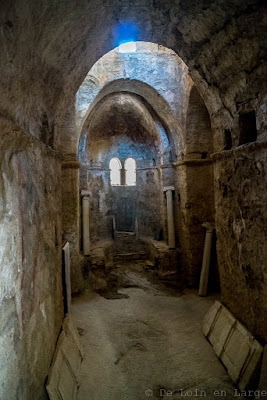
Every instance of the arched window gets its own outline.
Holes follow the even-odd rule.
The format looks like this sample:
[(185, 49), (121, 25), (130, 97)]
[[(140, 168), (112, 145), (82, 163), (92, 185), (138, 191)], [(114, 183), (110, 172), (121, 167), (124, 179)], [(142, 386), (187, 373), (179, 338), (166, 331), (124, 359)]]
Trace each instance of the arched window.
[(132, 158), (127, 158), (124, 165), (125, 171), (125, 185), (128, 186), (135, 186), (136, 184), (136, 163), (134, 159)]
[(116, 185), (121, 185), (121, 170), (122, 168), (120, 160), (117, 158), (112, 158), (110, 161), (109, 165), (110, 171), (110, 179), (111, 185), (115, 186)]

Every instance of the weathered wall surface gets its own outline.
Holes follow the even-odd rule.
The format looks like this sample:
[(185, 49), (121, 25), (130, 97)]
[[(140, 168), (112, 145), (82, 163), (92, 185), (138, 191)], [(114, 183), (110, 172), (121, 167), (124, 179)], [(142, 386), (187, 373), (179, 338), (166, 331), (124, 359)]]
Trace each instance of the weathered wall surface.
[(205, 234), (205, 229), (201, 226), (205, 222), (214, 222), (214, 200), (213, 177), (213, 168), (210, 160), (192, 160), (178, 163), (176, 167), (177, 174), (176, 179), (176, 183), (179, 196), (178, 201), (179, 208), (178, 221), (180, 243), (182, 252), (181, 259), (187, 284), (191, 286), (198, 287), (202, 263)]
[[(90, 198), (90, 231), (92, 243), (100, 240), (112, 238), (112, 218), (118, 211), (117, 207), (120, 199), (124, 198), (134, 202), (136, 209), (136, 214), (138, 222), (139, 234), (145, 236), (154, 236), (156, 229), (161, 226), (160, 216), (161, 210), (161, 198), (160, 194), (161, 190), (161, 183), (159, 170), (153, 165), (159, 157), (157, 150), (144, 143), (137, 143), (132, 140), (127, 135), (111, 136), (109, 140), (89, 141), (87, 147), (87, 151), (86, 158), (89, 162), (83, 164), (81, 170), (81, 190), (87, 190), (91, 193)], [(123, 167), (125, 160), (129, 157), (135, 158), (137, 165), (137, 181), (136, 186), (132, 187), (121, 186), (117, 187), (110, 184), (110, 176), (109, 163), (112, 157), (119, 158)]]
[[(12, 2), (1, 2), (0, 23), (1, 56), (0, 63), (1, 72), (0, 81), (1, 90), (0, 103), (1, 113), (17, 123), (32, 135), (53, 146), (59, 142), (58, 129), (69, 105), (73, 103), (76, 92), (89, 70), (97, 59), (117, 45), (114, 29), (120, 21), (132, 20), (140, 30), (137, 39), (161, 44), (173, 49), (187, 63), (191, 75), (206, 103), (212, 118), (212, 124), (214, 132), (214, 150), (219, 151), (224, 148), (224, 129), (232, 131), (234, 147), (238, 144), (238, 112), (249, 102), (255, 102), (259, 141), (266, 139), (266, 124), (263, 120), (264, 104), (264, 86), (261, 81), (264, 74), (264, 52), (265, 14), (263, 2), (255, 0), (218, 1), (208, 0), (204, 2), (193, 0), (181, 2), (144, 0), (139, 2), (114, 0), (109, 2), (80, 0), (79, 5), (71, 0), (62, 2), (48, 1), (25, 2), (16, 0)], [(265, 277), (258, 267), (263, 264), (262, 241), (262, 197), (258, 204), (255, 199), (266, 191), (261, 181), (257, 182), (257, 170), (253, 161), (261, 159), (261, 150), (244, 156), (244, 164), (235, 156), (230, 162), (223, 158), (217, 161), (215, 169), (216, 182), (223, 182), (223, 186), (216, 184), (216, 199), (219, 261), (222, 278), (222, 292), (232, 311), (255, 333), (263, 338), (264, 293), (262, 288)], [(74, 130), (67, 133), (60, 131), (60, 137), (68, 143), (67, 149), (70, 154), (76, 154), (78, 137), (73, 140)], [(53, 201), (45, 202), (46, 209), (35, 213), (41, 216), (50, 210), (49, 217), (60, 214), (53, 211)], [(34, 271), (34, 261), (29, 254), (28, 271)], [(17, 225), (22, 217), (14, 219), (20, 242), (22, 235)], [(12, 225), (4, 221), (5, 238)], [(40, 188), (40, 198), (47, 195), (47, 187)], [(18, 210), (13, 195), (8, 203)], [(249, 285), (254, 281), (247, 276), (252, 276), (257, 283), (253, 289)], [(238, 228), (244, 220), (248, 230)], [(48, 159), (48, 154), (41, 154), (41, 160)], [(55, 173), (50, 185), (58, 181)], [(29, 186), (25, 185), (23, 190), (31, 193)], [(29, 218), (30, 205), (24, 211)], [(26, 195), (19, 202), (27, 204)], [(229, 212), (229, 226), (224, 222)], [(12, 265), (12, 260), (6, 260), (4, 265)], [(31, 290), (32, 275), (27, 280)], [(33, 158), (30, 150), (26, 160)], [(36, 161), (28, 167), (29, 174)], [(34, 377), (38, 372), (37, 368), (31, 373)], [(45, 176), (40, 168), (37, 175)], [(46, 334), (46, 329), (42, 329), (40, 335)], [(15, 142), (14, 147), (19, 148), (20, 143)], [(47, 171), (45, 166), (46, 177), (52, 176)], [(16, 194), (16, 183), (14, 179), (14, 193)], [(13, 159), (22, 157), (20, 152)], [(227, 245), (233, 250), (227, 253)], [(250, 250), (245, 257), (245, 248)], [(15, 280), (9, 282), (13, 288)], [(68, 114), (64, 125), (68, 124)], [(10, 139), (6, 135), (5, 143)], [(38, 247), (34, 239), (34, 248)], [(12, 218), (8, 213), (5, 218)], [(22, 343), (16, 339), (14, 343)]]
[(160, 215), (161, 211), (160, 198), (160, 186), (159, 173), (157, 168), (146, 168), (137, 170), (137, 183), (135, 187), (116, 187), (110, 185), (110, 171), (98, 172), (89, 171), (88, 187), (91, 193), (90, 200), (91, 207), (90, 208), (90, 224), (92, 241), (96, 242), (100, 240), (112, 238), (112, 217), (119, 212), (118, 207), (119, 200), (124, 199), (132, 200), (135, 205), (135, 210), (138, 223), (138, 230), (140, 235), (153, 237), (157, 229), (161, 227)]
[(113, 81), (123, 79), (140, 81), (155, 89), (166, 101), (169, 105), (172, 112), (181, 127), (184, 127), (186, 116), (188, 100), (188, 93), (192, 85), (192, 81), (188, 74), (188, 69), (184, 62), (172, 51), (154, 43), (136, 42), (136, 52), (122, 53), (117, 48), (103, 56), (91, 69), (76, 95), (77, 123), (83, 120), (91, 104), (104, 86)]
[(60, 161), (53, 151), (6, 121), (1, 120), (0, 142), (0, 267), (1, 271), (0, 292), (0, 368), (1, 372), (0, 387), (0, 400), (20, 399), (27, 400), (32, 398), (40, 400), (46, 398), (44, 384), (53, 354), (63, 315), (61, 280), (61, 201), (60, 178)]
[(239, 107), (237, 103), (260, 97), (263, 91), (262, 83), (264, 52), (264, 10), (262, 2), (255, 0), (239, 0), (231, 2), (209, 0), (205, 3), (189, 0), (185, 3), (169, 1), (164, 2), (145, 0), (141, 4), (137, 2), (125, 1), (122, 8), (120, 1), (114, 0), (109, 2), (81, 0), (78, 5), (69, 0), (59, 4), (51, 1), (22, 2), (18, 0), (11, 2), (1, 2), (1, 26), (0, 37), (3, 44), (0, 63), (2, 72), (0, 80), (2, 91), (0, 107), (3, 114), (15, 121), (27, 131), (39, 137), (42, 130), (44, 140), (48, 143), (54, 141), (53, 135), (58, 133), (53, 123), (57, 125), (64, 116), (69, 104), (73, 103), (76, 92), (92, 66), (103, 55), (118, 45), (121, 38), (116, 35), (116, 27), (125, 20), (133, 22), (139, 31), (136, 40), (157, 43), (172, 49), (182, 58), (189, 68), (191, 76), (204, 98), (210, 112), (216, 117), (217, 143), (222, 142), (223, 129), (233, 127), (233, 117)]
[(61, 176), (62, 204), (62, 225), (63, 241), (68, 241), (70, 245), (71, 273), (71, 288), (73, 293), (76, 293), (83, 289), (83, 282), (81, 269), (82, 257), (80, 252), (81, 248), (80, 241), (81, 237), (80, 206), (80, 193), (79, 189), (80, 169), (80, 163), (73, 161), (66, 161), (62, 163)]
[(266, 246), (266, 234), (265, 230), (266, 218), (266, 145), (258, 143), (241, 146), (235, 150), (225, 152), (214, 156), (216, 224), (218, 240), (217, 247), (222, 293), (222, 300), (230, 309), (248, 328), (252, 332), (263, 341), (267, 339), (267, 303)]
[(213, 138), (209, 113), (203, 100), (199, 94), (195, 86), (193, 86), (189, 96), (188, 103), (188, 108), (186, 118), (185, 145), (186, 154), (187, 158), (205, 158), (210, 157), (213, 149)]
[(178, 211), (177, 215), (178, 235), (180, 239), (181, 251), (181, 259), (187, 284), (198, 287), (202, 263), (205, 234), (205, 229), (201, 226), (205, 222), (209, 222), (214, 223), (214, 195), (213, 172), (212, 162), (210, 158), (213, 146), (210, 118), (208, 111), (203, 100), (199, 94), (195, 86), (193, 86), (189, 96), (187, 113), (186, 117), (185, 140), (185, 158), (175, 163), (176, 173), (176, 184), (178, 195)]
[[(162, 215), (161, 176), (157, 167), (164, 159), (169, 157), (169, 142), (167, 134), (162, 126), (139, 96), (126, 93), (118, 93), (109, 96), (102, 101), (100, 105), (96, 107), (86, 125), (86, 133), (80, 142), (79, 151), (79, 159), (82, 165), (81, 172), (81, 189), (89, 190), (91, 207), (90, 214), (91, 242), (112, 238), (112, 217), (119, 212), (118, 207), (120, 200), (126, 199), (129, 204), (133, 202), (138, 223), (139, 234), (145, 236), (154, 236), (156, 230), (162, 226)], [(123, 186), (125, 176), (124, 163), (128, 157), (134, 158), (137, 164), (137, 183), (135, 187), (115, 187), (110, 185), (110, 177), (109, 162), (114, 157), (118, 158), (123, 168), (121, 175)]]
[[(148, 109), (148, 106), (141, 97), (127, 93), (116, 93), (106, 97), (95, 107), (90, 116), (84, 129), (85, 133), (88, 129), (89, 134), (88, 141), (94, 141), (111, 137), (117, 135), (127, 134), (131, 139), (134, 142), (141, 147), (143, 142), (153, 147), (160, 147), (160, 133), (154, 119), (153, 111)], [(167, 141), (164, 146), (168, 146), (168, 139), (165, 131), (165, 141)], [(125, 149), (127, 152), (127, 146), (125, 142)]]

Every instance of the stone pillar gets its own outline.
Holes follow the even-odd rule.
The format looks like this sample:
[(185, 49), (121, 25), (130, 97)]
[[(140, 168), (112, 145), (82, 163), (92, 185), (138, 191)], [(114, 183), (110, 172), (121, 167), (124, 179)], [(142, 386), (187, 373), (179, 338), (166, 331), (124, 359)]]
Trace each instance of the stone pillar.
[(62, 165), (62, 219), (63, 241), (68, 241), (70, 245), (71, 271), (71, 283), (73, 294), (83, 289), (83, 279), (81, 269), (80, 239), (80, 207), (79, 184), (80, 163), (76, 161), (64, 161)]
[(206, 296), (207, 294), (208, 283), (210, 264), (210, 260), (212, 241), (213, 231), (215, 228), (213, 224), (207, 222), (201, 225), (205, 228), (206, 228), (206, 234), (204, 248), (203, 259), (201, 273), (199, 291), (199, 296)]
[(172, 186), (166, 186), (168, 187), (164, 187), (164, 192), (166, 192), (167, 204), (167, 211), (168, 231), (168, 242), (169, 248), (174, 249), (175, 247), (175, 227), (174, 222), (173, 203), (173, 195), (174, 187)]
[(89, 211), (90, 207), (89, 196), (89, 192), (87, 191), (83, 191), (81, 192), (82, 200), (82, 222), (83, 242), (83, 255), (87, 256), (90, 255), (90, 237), (89, 216)]

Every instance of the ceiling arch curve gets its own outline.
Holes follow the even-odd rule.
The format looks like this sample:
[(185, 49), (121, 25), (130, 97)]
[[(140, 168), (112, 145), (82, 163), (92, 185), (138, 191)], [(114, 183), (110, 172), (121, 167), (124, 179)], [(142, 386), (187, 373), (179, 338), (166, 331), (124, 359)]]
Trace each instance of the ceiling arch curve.
[(87, 120), (86, 126), (87, 140), (91, 141), (108, 139), (112, 136), (126, 135), (134, 142), (139, 143), (144, 141), (151, 146), (159, 147), (161, 142), (160, 132), (158, 130), (154, 119), (143, 100), (141, 97), (129, 92), (114, 92), (116, 93), (111, 93), (102, 98), (93, 108)]
[(170, 143), (173, 143), (176, 153), (182, 152), (184, 147), (184, 140), (182, 128), (174, 117), (172, 112), (168, 104), (165, 99), (164, 100), (155, 89), (144, 83), (136, 80), (122, 79), (118, 79), (108, 84), (103, 88), (90, 105), (85, 115), (79, 128), (79, 139), (84, 133), (88, 125), (88, 119), (90, 122), (90, 116), (97, 105), (107, 96), (120, 92), (134, 94), (142, 98), (148, 109), (162, 124), (169, 138)]
[(236, 101), (241, 102), (262, 92), (263, 55), (264, 25), (264, 16), (263, 3), (256, 0), (237, 0), (233, 2), (222, 0), (212, 0), (202, 1), (190, 0), (183, 2), (145, 0), (134, 2), (126, 0), (122, 3), (115, 0), (107, 2), (99, 0), (92, 1), (82, 0), (77, 4), (70, 0), (62, 2), (46, 1), (23, 2), (15, 0), (11, 7), (9, 2), (1, 2), (1, 20), (3, 28), (1, 32), (2, 50), (0, 65), (2, 73), (0, 78), (1, 90), (0, 113), (12, 120), (32, 135), (38, 137), (45, 117), (49, 126), (57, 125), (56, 134), (60, 134), (66, 111), (74, 101), (75, 94), (90, 69), (99, 58), (119, 44), (115, 32), (118, 25), (127, 21), (136, 25), (138, 34), (135, 40), (154, 42), (172, 49), (182, 58), (189, 68), (190, 73), (211, 114), (226, 113), (230, 119), (235, 117), (237, 108)]

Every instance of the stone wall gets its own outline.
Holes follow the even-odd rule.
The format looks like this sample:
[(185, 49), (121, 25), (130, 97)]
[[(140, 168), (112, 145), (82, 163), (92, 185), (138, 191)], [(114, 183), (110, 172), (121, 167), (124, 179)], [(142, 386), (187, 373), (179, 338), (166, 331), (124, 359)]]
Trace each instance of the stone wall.
[(156, 233), (157, 229), (161, 227), (160, 215), (161, 211), (160, 196), (159, 198), (160, 187), (159, 172), (157, 168), (137, 169), (137, 183), (135, 187), (118, 187), (110, 185), (110, 171), (97, 172), (89, 171), (89, 175), (88, 186), (91, 192), (90, 201), (91, 205), (90, 210), (90, 225), (92, 242), (112, 238), (112, 217), (118, 213), (117, 207), (119, 199), (127, 199), (133, 201), (135, 205), (135, 210), (138, 223), (138, 230), (140, 235), (153, 237)]
[(254, 143), (241, 146), (235, 150), (223, 152), (214, 156), (216, 225), (218, 238), (217, 245), (219, 267), (223, 302), (244, 325), (262, 341), (267, 340), (267, 317), (266, 298), (267, 294), (266, 257), (266, 238), (265, 234), (266, 208), (266, 144)]
[(56, 153), (9, 122), (1, 119), (0, 142), (0, 255), (1, 276), (0, 287), (0, 349), (0, 368), (1, 372), (0, 389), (0, 400), (20, 399), (27, 400), (32, 398), (40, 400), (46, 399), (44, 385), (54, 351), (63, 316), (63, 308), (61, 274), (61, 201), (60, 178), (60, 161)]
[[(121, 135), (114, 137), (110, 137), (109, 140), (89, 141), (87, 148), (87, 153), (85, 158), (90, 161), (81, 165), (81, 189), (90, 191), (90, 232), (92, 243), (102, 240), (112, 238), (112, 222), (113, 216), (118, 212), (117, 207), (118, 201), (122, 198), (133, 200), (136, 208), (136, 215), (138, 222), (139, 234), (145, 236), (154, 236), (157, 229), (161, 227), (161, 177), (158, 169), (154, 164), (159, 158), (158, 152), (145, 143), (135, 143), (126, 135)], [(122, 166), (128, 157), (134, 158), (137, 164), (137, 179), (136, 186), (131, 187), (121, 186), (116, 187), (110, 184), (110, 177), (109, 162), (112, 157), (117, 157), (121, 162)]]
[(76, 293), (83, 289), (83, 282), (81, 269), (82, 257), (80, 252), (81, 248), (81, 232), (80, 209), (80, 194), (79, 190), (80, 168), (80, 163), (73, 161), (66, 161), (62, 163), (61, 176), (62, 204), (62, 226), (63, 240), (69, 242), (70, 246), (71, 272), (71, 288), (73, 293)]
[[(1, 36), (2, 48), (0, 85), (2, 89), (0, 104), (1, 112), (10, 118), (32, 134), (39, 137), (41, 129), (47, 143), (53, 142), (56, 125), (64, 118), (66, 108), (74, 101), (75, 94), (90, 69), (99, 58), (117, 46), (120, 40), (115, 33), (117, 26), (125, 20), (131, 20), (136, 26), (138, 34), (135, 40), (157, 43), (172, 49), (182, 58), (189, 68), (191, 76), (204, 98), (209, 110), (217, 119), (223, 129), (232, 128), (232, 117), (237, 110), (238, 103), (257, 97), (262, 93), (262, 83), (264, 52), (265, 13), (263, 3), (256, 0), (238, 0), (234, 2), (226, 2), (222, 0), (202, 2), (189, 0), (185, 3), (169, 1), (157, 1), (152, 3), (148, 0), (141, 2), (125, 1), (122, 8), (120, 1), (114, 0), (108, 3), (98, 0), (91, 2), (82, 0), (75, 6), (72, 0), (67, 0), (59, 4), (50, 0), (45, 2), (39, 1), (27, 3), (16, 0), (11, 3), (6, 1), (1, 3)], [(221, 140), (221, 131), (216, 139)], [(248, 94), (245, 89), (250, 86)]]
[(186, 119), (185, 140), (185, 154), (184, 159), (175, 163), (176, 172), (177, 202), (177, 207), (178, 211), (177, 215), (178, 235), (180, 239), (181, 253), (181, 260), (187, 284), (198, 287), (202, 263), (205, 234), (205, 230), (202, 225), (205, 222), (209, 222), (214, 223), (214, 195), (213, 172), (212, 162), (210, 158), (213, 146), (213, 140), (209, 113), (202, 98), (194, 85), (189, 95)]
[(176, 168), (177, 173), (176, 180), (177, 190), (179, 195), (177, 208), (179, 209), (178, 220), (179, 234), (181, 250), (181, 260), (186, 279), (188, 285), (198, 287), (199, 283), (203, 255), (205, 234), (205, 230), (202, 225), (205, 222), (214, 222), (214, 199), (213, 176), (213, 169), (211, 160), (203, 160), (191, 160), (177, 163)]
[(211, 127), (210, 117), (206, 106), (202, 98), (197, 90), (195, 86), (193, 86), (189, 96), (188, 102), (188, 106), (186, 118), (185, 143), (187, 159), (192, 158), (200, 158), (205, 159), (211, 155), (213, 148), (213, 137)]
[[(139, 81), (155, 89), (160, 96), (169, 104), (171, 112), (182, 128), (185, 124), (188, 100), (188, 94), (192, 85), (192, 81), (188, 74), (188, 69), (184, 62), (171, 50), (153, 43), (136, 42), (136, 51), (128, 53), (121, 53), (118, 48), (111, 51), (98, 60), (96, 64), (92, 67), (76, 95), (77, 123), (84, 122), (88, 113), (88, 109), (102, 89), (110, 83), (122, 79)], [(152, 105), (153, 101), (150, 99)]]
[[(1, 1), (0, 10), (0, 36), (1, 46), (0, 69), (0, 114), (19, 125), (20, 129), (6, 122), (0, 122), (0, 265), (1, 270), (0, 293), (0, 340), (1, 400), (45, 400), (44, 384), (52, 357), (63, 316), (61, 281), (61, 177), (60, 161), (50, 147), (63, 149), (65, 156), (75, 158), (79, 137), (74, 122), (74, 113), (69, 106), (74, 104), (75, 94), (94, 63), (104, 54), (117, 46), (113, 28), (126, 19), (132, 20), (140, 30), (137, 39), (169, 46), (184, 60), (197, 87), (203, 97), (212, 118), (214, 135), (213, 146), (216, 151), (223, 151), (225, 134), (231, 135), (233, 147), (240, 145), (238, 113), (256, 111), (258, 140), (266, 141), (266, 127), (263, 77), (264, 67), (265, 12), (263, 2), (255, 0), (177, 1), (144, 0), (135, 2), (114, 0), (107, 2), (101, 0), (29, 1)], [(218, 238), (217, 245), (223, 303), (262, 341), (266, 341), (266, 280), (264, 222), (266, 218), (266, 148), (260, 145), (250, 144), (214, 157), (216, 225)], [(72, 259), (78, 254), (79, 240), (79, 214), (78, 171), (65, 169), (62, 174), (66, 196), (72, 196), (72, 203), (63, 203), (65, 235), (74, 241)], [(162, 97), (175, 103), (180, 98), (179, 88), (173, 78), (178, 75), (174, 73), (171, 80), (171, 92), (162, 92)], [(144, 171), (144, 180), (157, 180), (155, 171), (151, 169)], [(127, 56), (127, 71), (120, 71), (118, 77), (131, 78), (129, 61), (131, 56)], [(152, 65), (148, 69), (151, 81), (155, 78)], [(197, 203), (197, 194), (204, 188), (198, 188), (191, 201)], [(197, 179), (198, 173), (193, 167), (192, 178)], [(180, 174), (186, 181), (187, 173), (183, 170)], [(73, 129), (67, 129), (71, 121)], [(154, 176), (146, 177), (152, 171)]]

